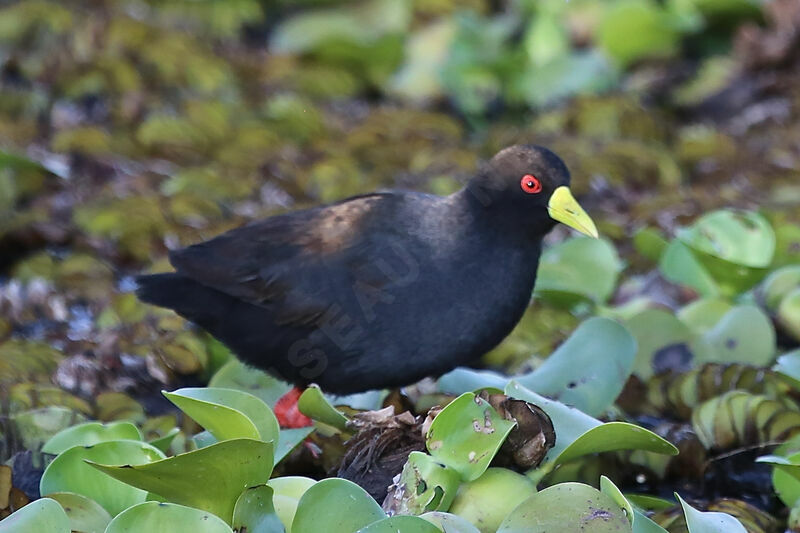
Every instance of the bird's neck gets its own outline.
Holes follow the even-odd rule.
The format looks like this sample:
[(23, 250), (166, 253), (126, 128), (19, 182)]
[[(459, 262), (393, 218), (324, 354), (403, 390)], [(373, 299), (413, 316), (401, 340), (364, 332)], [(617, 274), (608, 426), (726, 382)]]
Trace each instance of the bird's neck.
[(515, 209), (504, 206), (492, 201), (490, 197), (468, 186), (453, 194), (449, 199), (464, 213), (464, 218), (469, 221), (470, 231), (480, 229), (481, 233), (495, 239), (517, 246), (535, 244), (538, 248), (544, 235), (554, 227), (555, 223), (545, 212), (540, 218), (532, 214), (523, 221), (520, 220), (519, 214)]

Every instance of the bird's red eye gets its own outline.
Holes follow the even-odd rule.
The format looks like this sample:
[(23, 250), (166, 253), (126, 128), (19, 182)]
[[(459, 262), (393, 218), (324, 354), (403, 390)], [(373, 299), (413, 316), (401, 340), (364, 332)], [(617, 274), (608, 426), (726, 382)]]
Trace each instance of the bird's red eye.
[(540, 180), (531, 174), (527, 174), (522, 177), (520, 184), (522, 190), (529, 194), (535, 194), (541, 192), (542, 186)]

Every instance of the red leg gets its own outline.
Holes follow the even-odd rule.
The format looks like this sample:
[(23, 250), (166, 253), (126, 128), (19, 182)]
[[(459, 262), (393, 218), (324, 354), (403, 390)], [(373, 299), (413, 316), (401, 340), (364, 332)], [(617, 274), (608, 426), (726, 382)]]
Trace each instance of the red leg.
[(312, 420), (298, 410), (297, 402), (303, 391), (299, 387), (294, 387), (279, 399), (274, 408), (274, 412), (281, 428), (300, 428), (312, 425)]

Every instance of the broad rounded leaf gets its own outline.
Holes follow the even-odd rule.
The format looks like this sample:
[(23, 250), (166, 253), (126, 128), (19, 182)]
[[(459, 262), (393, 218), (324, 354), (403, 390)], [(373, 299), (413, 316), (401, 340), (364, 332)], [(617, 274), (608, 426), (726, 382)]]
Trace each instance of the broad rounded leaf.
[(221, 367), (214, 375), (208, 383), (208, 387), (234, 389), (249, 393), (261, 399), (272, 408), (281, 397), (292, 389), (292, 385), (276, 378), (259, 369), (251, 367), (234, 358)]
[(744, 526), (737, 519), (730, 515), (719, 512), (702, 512), (695, 509), (687, 503), (676, 493), (676, 496), (680, 503), (683, 509), (689, 533), (748, 533)]
[(496, 533), (542, 533), (582, 531), (590, 531), (594, 533), (609, 533), (632, 532), (631, 526), (622, 509), (613, 499), (594, 488), (580, 483), (562, 483), (547, 488), (527, 499), (509, 514)]
[(284, 527), (273, 506), (273, 489), (266, 484), (247, 488), (240, 496), (236, 502), (233, 515), (232, 526), (236, 531), (250, 533), (283, 533)]
[(450, 513), (438, 511), (422, 514), (420, 517), (438, 526), (443, 531), (447, 533), (481, 533), (478, 529), (467, 520), (459, 516)]
[(400, 532), (405, 533), (442, 533), (440, 529), (428, 521), (416, 516), (395, 516), (382, 519), (358, 530), (357, 533), (396, 533)]
[(64, 509), (70, 519), (71, 529), (83, 533), (103, 533), (112, 517), (102, 506), (93, 500), (79, 494), (66, 492), (60, 493), (52, 493), (48, 497), (57, 501)]
[(298, 476), (285, 476), (271, 479), (267, 484), (274, 489), (273, 502), (275, 511), (287, 531), (290, 531), (299, 501), (305, 491), (315, 484), (316, 480), (309, 478)]
[(74, 446), (91, 446), (98, 443), (116, 440), (142, 440), (141, 432), (134, 424), (124, 421), (108, 422), (110, 423), (90, 422), (73, 426), (65, 429), (56, 434), (43, 445), (42, 452), (56, 455)]
[(636, 341), (626, 328), (617, 322), (606, 318), (594, 317), (582, 323), (568, 339), (535, 370), (531, 374), (517, 378), (519, 383), (529, 389), (577, 408), (590, 415), (600, 415), (612, 404), (621, 391), (632, 369), (637, 349)]
[(552, 304), (570, 306), (583, 300), (589, 300), (599, 304), (605, 302), (613, 292), (619, 272), (623, 267), (614, 246), (609, 241), (587, 237), (576, 237), (549, 248), (542, 254), (538, 270), (534, 294), (538, 298)]
[(144, 501), (147, 494), (145, 490), (141, 490), (107, 476), (91, 467), (86, 461), (117, 465), (142, 465), (165, 458), (161, 451), (151, 445), (137, 441), (109, 441), (86, 447), (75, 446), (58, 455), (46, 469), (40, 482), (40, 494), (45, 495), (58, 492), (74, 492), (96, 501), (113, 516), (131, 506)]
[(680, 240), (695, 250), (737, 265), (756, 268), (764, 268), (769, 266), (775, 252), (775, 234), (769, 222), (758, 213), (740, 210), (724, 209), (705, 214), (689, 227), (681, 231), (679, 235)]
[(134, 487), (154, 493), (172, 502), (208, 511), (230, 522), (237, 499), (245, 488), (266, 483), (270, 476), (273, 464), (273, 443), (247, 439), (233, 439), (220, 442), (204, 448), (151, 463), (123, 467), (92, 463), (96, 469)]
[(23, 507), (0, 522), (0, 533), (71, 533), (70, 519), (61, 506), (51, 498), (41, 498)]
[(352, 533), (358, 530), (386, 517), (382, 509), (369, 494), (356, 484), (344, 479), (336, 478), (330, 478), (321, 481), (309, 488), (300, 499), (291, 529), (292, 533), (318, 533), (322, 531), (329, 533)]
[(494, 467), (488, 469), (478, 479), (462, 484), (449, 510), (452, 513), (480, 526), (483, 531), (496, 531), (506, 516), (520, 504), (536, 492), (536, 487), (534, 482), (526, 476), (507, 469)]
[(232, 529), (221, 519), (208, 512), (172, 503), (146, 502), (131, 507), (120, 514), (111, 521), (105, 533), (135, 533), (150, 532), (189, 533), (233, 533)]
[(472, 393), (464, 393), (450, 403), (435, 416), (426, 436), (427, 449), (435, 459), (459, 472), (465, 481), (477, 479), (486, 469), (508, 434), (514, 428), (515, 423), (502, 418), (488, 402)]
[(384, 508), (392, 514), (406, 514), (419, 515), (426, 511), (445, 510), (449, 509), (461, 484), (461, 477), (455, 469), (446, 466), (427, 454), (418, 451), (414, 451), (409, 454), (408, 459), (400, 475), (400, 481), (390, 493), (389, 508), (384, 501)]

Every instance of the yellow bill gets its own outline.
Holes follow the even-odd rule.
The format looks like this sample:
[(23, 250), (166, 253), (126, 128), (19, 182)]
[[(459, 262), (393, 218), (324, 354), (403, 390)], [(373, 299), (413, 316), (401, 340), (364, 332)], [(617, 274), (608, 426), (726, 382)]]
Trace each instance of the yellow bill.
[(580, 232), (591, 237), (598, 238), (598, 231), (593, 221), (578, 203), (567, 186), (559, 186), (553, 193), (548, 204), (548, 211), (551, 218), (568, 226), (575, 229)]

